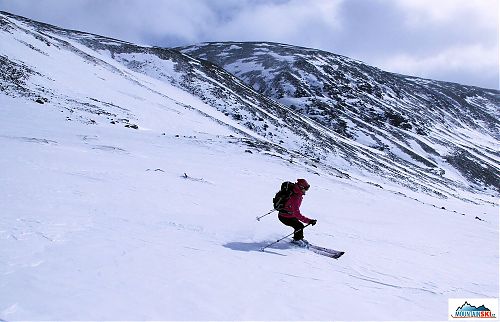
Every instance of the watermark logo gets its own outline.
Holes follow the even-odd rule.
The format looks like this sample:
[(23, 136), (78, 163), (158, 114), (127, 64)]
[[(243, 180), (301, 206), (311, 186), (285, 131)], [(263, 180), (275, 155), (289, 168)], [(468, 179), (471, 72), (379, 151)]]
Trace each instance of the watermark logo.
[(449, 299), (449, 320), (460, 319), (497, 319), (498, 313), (498, 299)]

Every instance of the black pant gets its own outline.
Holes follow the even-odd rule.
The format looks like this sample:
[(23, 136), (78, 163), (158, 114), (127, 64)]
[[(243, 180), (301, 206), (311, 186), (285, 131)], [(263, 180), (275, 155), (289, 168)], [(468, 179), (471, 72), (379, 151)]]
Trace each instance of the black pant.
[(296, 218), (291, 218), (285, 217), (278, 215), (278, 217), (281, 222), (286, 225), (294, 228), (294, 235), (293, 239), (296, 240), (300, 240), (304, 238), (303, 232), (304, 224), (301, 222)]

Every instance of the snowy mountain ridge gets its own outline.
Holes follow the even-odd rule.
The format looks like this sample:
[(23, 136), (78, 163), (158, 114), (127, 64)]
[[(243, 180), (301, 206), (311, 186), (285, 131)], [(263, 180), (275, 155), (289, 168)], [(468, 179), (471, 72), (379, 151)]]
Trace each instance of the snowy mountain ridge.
[[(65, 30), (48, 25), (25, 21), (32, 28), (38, 32), (38, 37), (48, 37), (47, 44), (56, 39), (65, 43), (65, 39), (71, 39), (68, 50), (83, 50), (79, 55), (95, 64), (112, 57), (113, 63), (105, 61), (105, 68), (112, 68), (116, 62), (130, 70), (152, 77), (190, 92), (221, 112), (248, 135), (258, 138), (256, 144), (267, 150), (278, 150), (284, 159), (297, 158), (314, 168), (320, 167), (339, 175), (362, 176), (375, 171), (381, 179), (381, 185), (387, 180), (415, 189), (442, 196), (458, 196), (457, 191), (468, 189), (483, 190), (485, 185), (498, 190), (499, 176), (498, 154), (491, 147), (496, 145), (495, 132), (499, 126), (497, 120), (498, 112), (494, 109), (483, 117), (491, 131), (472, 131), (467, 128), (450, 130), (447, 122), (443, 122), (444, 129), (428, 126), (425, 131), (437, 131), (439, 135), (421, 135), (404, 130), (406, 126), (396, 112), (385, 112), (384, 117), (401, 125), (395, 126), (379, 120), (380, 116), (373, 109), (387, 109), (387, 103), (379, 104), (375, 102), (359, 103), (366, 95), (349, 92), (342, 97), (346, 117), (337, 114), (340, 97), (336, 95), (337, 103), (332, 103), (332, 98), (309, 97), (304, 95), (294, 98), (284, 92), (284, 88), (294, 88), (295, 84), (286, 82), (265, 88), (264, 84), (274, 84), (272, 79), (256, 84), (255, 77), (249, 80), (248, 76), (260, 73), (258, 69), (239, 75), (234, 70), (228, 69), (255, 89), (261, 88), (262, 96), (225, 71), (203, 60), (198, 60), (171, 49), (139, 46), (100, 36)], [(317, 92), (328, 87), (336, 93), (349, 86), (343, 84), (335, 86), (330, 82), (307, 81), (301, 84), (295, 92)], [(498, 93), (485, 91), (488, 106), (498, 102)], [(423, 124), (430, 123), (432, 118), (422, 116), (414, 122)], [(297, 107), (289, 102), (294, 99), (307, 105)], [(364, 110), (368, 104), (372, 112), (360, 113), (357, 104)], [(306, 80), (319, 79), (319, 75), (307, 74)], [(82, 104), (98, 105), (94, 97)], [(30, 95), (49, 99), (43, 92)], [(301, 66), (307, 63), (302, 57), (301, 64), (295, 62), (292, 66)], [(222, 55), (227, 58), (231, 56), (221, 47)], [(15, 28), (8, 23), (4, 22), (4, 29)], [(413, 132), (422, 132), (424, 127), (420, 125)], [(86, 54), (84, 48), (89, 48), (95, 53)], [(283, 46), (293, 51), (301, 50), (290, 46)], [(23, 74), (21, 69), (8, 73)], [(372, 86), (365, 82), (357, 87)], [(335, 110), (328, 112), (329, 106), (335, 106)], [(353, 64), (353, 60), (345, 58), (346, 62)], [(12, 87), (7, 80), (3, 86)], [(359, 97), (355, 103), (351, 102), (353, 97)], [(228, 44), (229, 48), (236, 48), (235, 44)], [(275, 100), (289, 106), (294, 112)], [(96, 106), (97, 111), (107, 108)], [(339, 71), (334, 78), (344, 74)], [(396, 96), (392, 90), (387, 95)], [(96, 52), (100, 53), (100, 57), (94, 57)], [(241, 67), (242, 72), (250, 67)], [(273, 94), (270, 88), (279, 91)], [(284, 77), (282, 71), (277, 77)], [(34, 89), (22, 88), (28, 92)], [(192, 49), (184, 52), (195, 53)], [(305, 74), (301, 68), (297, 72)], [(272, 45), (262, 44), (266, 48)]]
[(349, 58), (318, 50), (273, 43), (251, 43), (230, 42), (226, 43), (208, 43), (181, 48), (182, 52), (210, 61), (224, 68), (264, 95), (275, 99), (301, 114), (305, 115), (331, 130), (364, 145), (381, 151), (399, 164), (448, 177), (446, 172), (455, 170), (472, 183), (491, 186), (498, 191), (499, 187), (498, 143), (500, 130), (500, 91), (492, 90), (389, 73)]
[[(447, 170), (444, 176), (382, 151), (357, 137), (341, 134), (321, 122), (261, 93), (219, 66), (172, 49), (142, 46), (80, 31), (71, 31), (0, 12), (0, 206), (0, 289), (0, 320), (447, 320), (449, 298), (495, 297), (498, 293), (498, 196), (485, 185), (468, 181), (436, 156), (431, 160)], [(347, 252), (339, 261), (291, 246), (286, 239), (261, 253), (259, 249), (292, 232), (280, 223), (274, 212), (258, 221), (254, 218), (270, 211), (272, 199), (282, 181), (306, 178), (311, 185), (300, 208), (304, 215), (319, 220), (315, 227), (306, 227), (305, 237), (314, 244)], [(493, 165), (499, 162), (489, 151), (476, 153)], [(491, 135), (470, 132), (486, 142)]]

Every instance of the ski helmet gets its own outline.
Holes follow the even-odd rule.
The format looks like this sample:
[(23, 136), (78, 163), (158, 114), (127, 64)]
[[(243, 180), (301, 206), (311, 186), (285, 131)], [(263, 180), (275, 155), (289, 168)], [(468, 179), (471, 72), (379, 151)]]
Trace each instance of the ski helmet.
[(301, 189), (308, 190), (310, 186), (306, 180), (304, 179), (297, 179), (297, 184)]

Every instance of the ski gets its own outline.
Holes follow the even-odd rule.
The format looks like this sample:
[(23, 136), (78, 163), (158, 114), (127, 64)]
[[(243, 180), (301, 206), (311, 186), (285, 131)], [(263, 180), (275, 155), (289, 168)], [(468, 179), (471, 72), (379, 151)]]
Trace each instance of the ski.
[(322, 251), (332, 253), (340, 253), (341, 251), (336, 250), (323, 247), (317, 246), (318, 245), (309, 244), (309, 247), (312, 248)]
[(340, 258), (346, 252), (330, 249), (310, 244), (309, 245), (308, 249), (318, 254), (336, 259)]
[(336, 259), (340, 258), (341, 256), (345, 254), (345, 252), (318, 246), (311, 244), (308, 242), (304, 242), (304, 244), (300, 245), (294, 242), (290, 242), (297, 247), (301, 248), (308, 249), (317, 254)]

